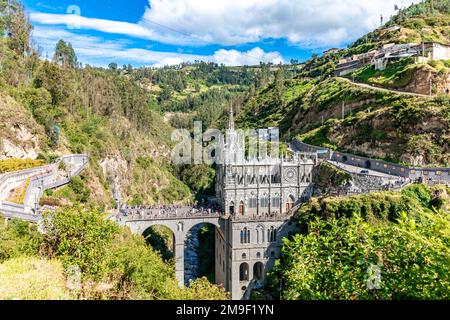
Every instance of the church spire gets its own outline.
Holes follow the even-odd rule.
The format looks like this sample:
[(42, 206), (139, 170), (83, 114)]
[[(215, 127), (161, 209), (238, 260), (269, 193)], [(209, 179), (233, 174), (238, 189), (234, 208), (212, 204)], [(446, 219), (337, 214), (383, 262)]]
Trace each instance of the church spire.
[(230, 108), (229, 121), (229, 130), (233, 131), (235, 130), (234, 115), (233, 111), (233, 107)]

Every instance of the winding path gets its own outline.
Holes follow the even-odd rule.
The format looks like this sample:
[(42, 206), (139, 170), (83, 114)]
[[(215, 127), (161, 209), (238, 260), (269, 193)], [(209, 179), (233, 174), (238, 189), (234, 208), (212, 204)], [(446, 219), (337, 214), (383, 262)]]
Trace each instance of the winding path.
[(397, 94), (406, 96), (410, 96), (424, 98), (433, 98), (428, 95), (421, 94), (410, 92), (402, 91), (391, 89), (384, 88), (371, 85), (365, 83), (355, 82), (350, 79), (342, 77), (335, 77), (338, 79), (343, 80), (359, 87), (383, 92)]
[[(57, 162), (53, 164), (4, 174), (0, 175), (0, 213), (7, 218), (18, 218), (29, 221), (35, 222), (40, 220), (39, 211), (39, 202), (45, 190), (60, 187), (69, 183), (72, 177), (80, 174), (88, 165), (88, 156), (83, 154), (74, 154), (59, 158)], [(23, 204), (14, 203), (7, 201), (8, 196), (13, 189), (25, 184), (29, 181), (25, 194)]]

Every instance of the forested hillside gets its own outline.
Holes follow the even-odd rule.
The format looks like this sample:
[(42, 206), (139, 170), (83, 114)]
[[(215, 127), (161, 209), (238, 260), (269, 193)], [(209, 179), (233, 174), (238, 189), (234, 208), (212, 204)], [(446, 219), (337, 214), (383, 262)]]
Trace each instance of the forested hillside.
[[(114, 182), (118, 176), (123, 203), (131, 205), (192, 203), (205, 195), (214, 195), (215, 169), (207, 165), (174, 166), (171, 162), (171, 134), (175, 128), (193, 129), (194, 120), (203, 121), (203, 127), (225, 128), (231, 107), (236, 113), (236, 124), (242, 128), (280, 127), (284, 148), (294, 137), (310, 144), (401, 163), (425, 166), (448, 166), (450, 162), (450, 97), (437, 85), (450, 79), (450, 62), (446, 60), (423, 62), (408, 58), (392, 62), (382, 71), (367, 65), (344, 77), (335, 77), (336, 67), (341, 59), (363, 53), (393, 42), (402, 43), (433, 41), (446, 43), (450, 41), (450, 6), (448, 0), (429, 0), (402, 10), (385, 24), (344, 49), (311, 58), (303, 64), (277, 65), (264, 63), (254, 66), (231, 67), (199, 61), (161, 68), (120, 66), (112, 60), (107, 69), (83, 64), (71, 44), (62, 39), (56, 44), (54, 56), (44, 60), (30, 38), (32, 27), (19, 0), (0, 0), (0, 174), (54, 162), (59, 156), (71, 153), (89, 154), (89, 167), (66, 186), (45, 193), (41, 204), (55, 207), (50, 220), (47, 213), (38, 233), (37, 226), (16, 220), (0, 220), (0, 299), (226, 299), (229, 295), (203, 278), (195, 281), (187, 288), (179, 288), (174, 276), (173, 254), (169, 252), (170, 236), (156, 232), (153, 239), (134, 235), (105, 218), (117, 204), (113, 199)], [(254, 298), (311, 299), (450, 299), (450, 253), (449, 191), (447, 187), (414, 185), (399, 193), (385, 192), (346, 198), (314, 198), (295, 214), (301, 228), (284, 242), (283, 257), (269, 276), (266, 290), (255, 291)], [(202, 228), (199, 235), (202, 245), (199, 249), (200, 272), (213, 280), (214, 229)], [(325, 165), (320, 166), (315, 178), (318, 189), (329, 195), (330, 180), (349, 181), (348, 173)], [(413, 90), (421, 86), (431, 89), (431, 97)], [(19, 191), (13, 201), (24, 200)]]
[[(375, 71), (369, 66), (348, 75), (348, 79), (334, 78), (334, 72), (339, 59), (366, 52), (390, 42), (398, 43), (414, 41), (442, 41), (449, 42), (448, 34), (449, 5), (448, 1), (433, 1), (433, 9), (430, 8), (431, 0), (401, 11), (384, 26), (357, 41), (346, 49), (321, 56), (315, 56), (303, 65), (297, 76), (291, 79), (278, 75), (277, 80), (246, 101), (237, 119), (241, 126), (248, 127), (280, 126), (283, 137), (286, 141), (296, 137), (311, 144), (402, 163), (417, 165), (448, 165), (450, 150), (449, 130), (450, 124), (450, 99), (444, 90), (438, 89), (440, 79), (446, 80), (450, 75), (447, 61), (432, 61), (428, 63), (418, 63), (408, 58), (389, 64), (385, 71)], [(433, 87), (433, 97), (406, 95), (401, 92), (409, 90), (413, 87), (424, 86), (429, 93), (430, 81)], [(414, 37), (405, 39), (396, 34), (384, 35), (385, 30), (393, 25), (402, 26), (397, 31), (410, 33), (415, 30)], [(367, 82), (375, 87), (362, 86), (351, 82)], [(379, 90), (377, 86), (393, 90)], [(431, 33), (435, 38), (428, 38)]]
[[(0, 172), (8, 172), (28, 168), (52, 162), (59, 156), (71, 153), (88, 153), (90, 164), (80, 177), (74, 177), (68, 186), (46, 192), (40, 204), (62, 207), (40, 226), (45, 229), (44, 235), (38, 231), (36, 225), (16, 220), (7, 221), (0, 217), (0, 299), (226, 299), (228, 296), (223, 289), (208, 282), (206, 278), (196, 280), (187, 288), (180, 288), (175, 277), (173, 260), (164, 261), (160, 254), (148, 245), (144, 237), (132, 235), (128, 229), (122, 228), (107, 219), (105, 213), (116, 205), (112, 199), (113, 183), (116, 175), (120, 177), (121, 191), (124, 202), (134, 205), (148, 203), (174, 203), (194, 200), (195, 185), (208, 187), (212, 180), (211, 170), (190, 173), (189, 168), (183, 168), (183, 179), (194, 188), (181, 181), (180, 169), (173, 167), (170, 160), (172, 127), (164, 119), (162, 110), (170, 109), (163, 100), (162, 92), (150, 90), (139, 75), (142, 70), (134, 70), (129, 67), (120, 70), (112, 63), (108, 69), (83, 66), (71, 45), (62, 40), (57, 43), (54, 57), (49, 61), (42, 61), (31, 44), (30, 33), (32, 28), (27, 20), (23, 7), (17, 1), (0, 1), (0, 150)], [(173, 77), (165, 74), (177, 70), (146, 70), (161, 87), (168, 88), (173, 85)]]
[[(81, 68), (73, 48), (63, 41), (58, 42), (53, 62), (39, 60), (36, 52), (29, 44), (31, 27), (18, 3), (6, 24), (6, 29), (10, 31), (10, 37), (0, 39), (0, 92), (2, 104), (1, 113), (3, 130), (1, 142), (3, 157), (37, 157), (49, 161), (64, 153), (87, 153), (90, 157), (90, 167), (82, 176), (82, 187), (89, 189), (90, 197), (81, 200), (97, 205), (112, 207), (111, 191), (113, 180), (116, 174), (121, 177), (122, 188), (126, 201), (138, 203), (149, 202), (181, 201), (191, 197), (189, 189), (174, 176), (170, 163), (170, 126), (166, 124), (158, 110), (150, 103), (147, 92), (127, 76), (116, 72), (87, 66)], [(62, 201), (77, 201), (75, 195), (78, 191), (69, 186), (43, 200), (54, 205)], [(20, 116), (11, 118), (8, 110), (14, 105)]]
[[(297, 66), (276, 66), (264, 63), (251, 67), (226, 67), (215, 63), (195, 62), (160, 68), (121, 66), (112, 61), (106, 69), (83, 65), (72, 46), (62, 39), (56, 44), (54, 56), (47, 62), (39, 58), (38, 50), (31, 45), (30, 33), (32, 29), (19, 2), (12, 1), (14, 8), (7, 14), (6, 1), (1, 1), (2, 16), (1, 32), (7, 36), (0, 39), (0, 102), (2, 106), (0, 113), (2, 130), (0, 158), (38, 158), (50, 162), (59, 155), (67, 153), (87, 153), (90, 157), (90, 165), (87, 171), (71, 185), (45, 196), (42, 204), (61, 205), (80, 202), (79, 193), (84, 194), (82, 201), (108, 208), (113, 207), (112, 194), (114, 177), (119, 175), (123, 201), (130, 204), (187, 202), (192, 200), (197, 192), (210, 189), (215, 175), (208, 166), (173, 167), (170, 162), (171, 138), (172, 128), (185, 128), (192, 130), (194, 120), (203, 122), (203, 128), (214, 127), (223, 128), (223, 117), (230, 109), (239, 110), (242, 105), (259, 90), (263, 90), (274, 82), (277, 70), (283, 70), (284, 77), (291, 78), (297, 73)], [(19, 117), (10, 117), (12, 110), (18, 110)]]

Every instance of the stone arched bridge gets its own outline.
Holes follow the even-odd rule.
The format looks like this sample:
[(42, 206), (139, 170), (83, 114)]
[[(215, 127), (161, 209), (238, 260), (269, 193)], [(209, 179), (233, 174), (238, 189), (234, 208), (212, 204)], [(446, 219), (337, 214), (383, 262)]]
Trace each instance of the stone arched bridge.
[(174, 249), (176, 277), (180, 285), (184, 285), (185, 281), (185, 265), (184, 261), (185, 245), (186, 239), (191, 229), (201, 224), (210, 224), (216, 227), (217, 232), (221, 232), (222, 228), (222, 221), (224, 217), (221, 213), (202, 210), (197, 211), (191, 207), (183, 207), (175, 210), (173, 209), (168, 213), (163, 213), (164, 210), (154, 209), (129, 209), (121, 210), (121, 216), (116, 218), (120, 224), (128, 226), (134, 234), (142, 235), (145, 231), (154, 226), (164, 226), (168, 228), (172, 231), (174, 240)]

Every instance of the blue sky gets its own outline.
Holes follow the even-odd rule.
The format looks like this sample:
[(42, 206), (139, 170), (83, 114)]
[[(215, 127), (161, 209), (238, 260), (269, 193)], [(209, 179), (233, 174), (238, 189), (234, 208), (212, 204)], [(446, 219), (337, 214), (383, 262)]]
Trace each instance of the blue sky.
[(55, 43), (60, 39), (71, 42), (81, 62), (99, 66), (106, 66), (111, 62), (136, 66), (159, 66), (197, 60), (212, 61), (229, 65), (252, 65), (260, 62), (287, 63), (292, 59), (306, 60), (314, 53), (320, 53), (329, 47), (344, 47), (367, 32), (379, 26), (381, 14), (386, 21), (394, 12), (394, 4), (401, 6), (409, 5), (412, 1), (391, 0), (233, 0), (85, 0), (23, 0), (34, 28), (33, 39), (40, 48), (43, 57), (52, 57)]

